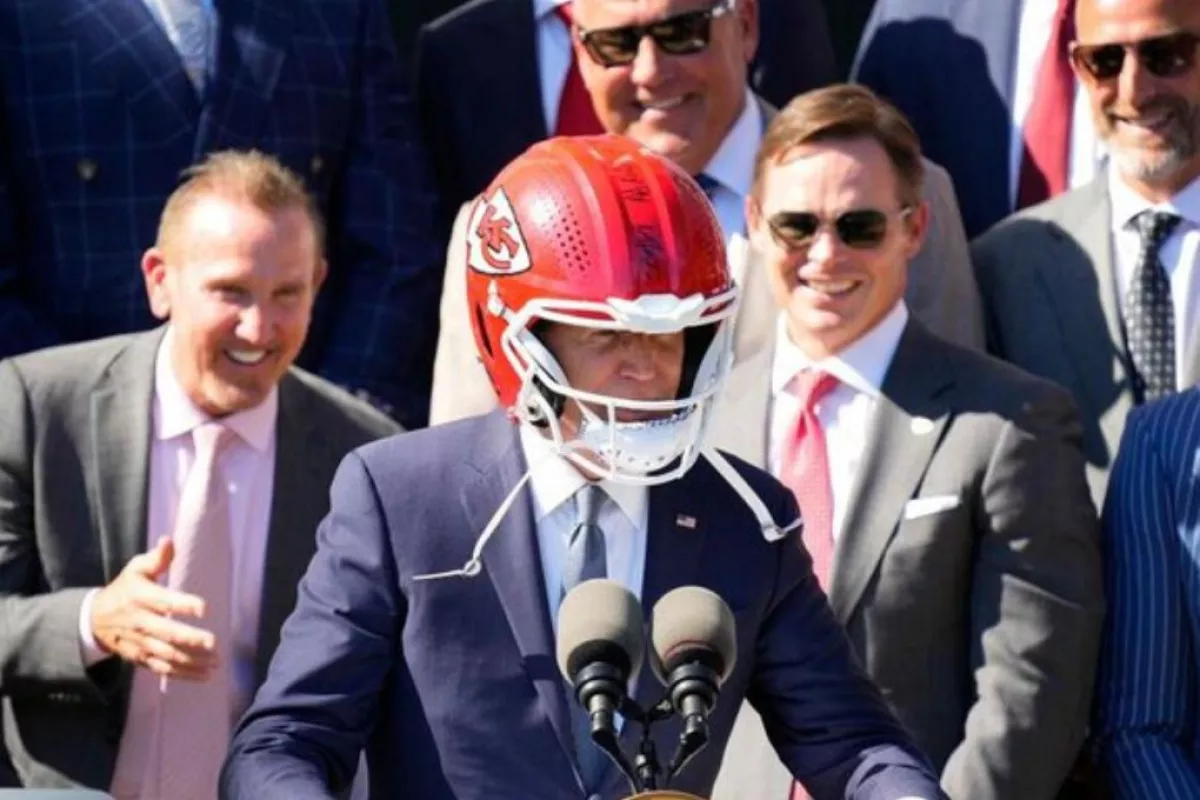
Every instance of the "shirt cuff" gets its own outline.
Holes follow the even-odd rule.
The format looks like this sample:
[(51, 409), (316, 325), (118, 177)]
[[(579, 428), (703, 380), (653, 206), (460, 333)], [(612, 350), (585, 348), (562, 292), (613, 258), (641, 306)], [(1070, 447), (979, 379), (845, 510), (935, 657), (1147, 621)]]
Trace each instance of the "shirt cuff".
[(93, 601), (100, 589), (96, 588), (89, 591), (85, 596), (81, 605), (79, 620), (79, 646), (82, 662), (86, 669), (112, 656), (98, 646), (94, 638), (91, 625), (91, 610)]

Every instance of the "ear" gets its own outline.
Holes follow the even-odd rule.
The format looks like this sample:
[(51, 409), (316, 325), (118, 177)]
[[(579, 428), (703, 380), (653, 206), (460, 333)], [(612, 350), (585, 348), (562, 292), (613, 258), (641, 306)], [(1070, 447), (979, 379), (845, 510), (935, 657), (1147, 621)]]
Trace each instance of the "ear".
[(151, 311), (157, 319), (164, 320), (169, 319), (171, 306), (170, 299), (170, 291), (167, 284), (168, 278), (168, 266), (163, 252), (156, 246), (146, 251), (142, 258), (141, 267)]
[(911, 261), (920, 251), (928, 234), (933, 219), (927, 202), (923, 201), (916, 205), (902, 222), (906, 238), (905, 255), (907, 261)]
[(744, 59), (747, 65), (752, 61), (756, 53), (759, 40), (759, 12), (757, 0), (740, 0), (735, 8), (738, 23), (741, 27)]
[(313, 292), (314, 297), (318, 293), (324, 282), (328, 274), (328, 268), (326, 259), (322, 258), (316, 266), (316, 273), (314, 277)]

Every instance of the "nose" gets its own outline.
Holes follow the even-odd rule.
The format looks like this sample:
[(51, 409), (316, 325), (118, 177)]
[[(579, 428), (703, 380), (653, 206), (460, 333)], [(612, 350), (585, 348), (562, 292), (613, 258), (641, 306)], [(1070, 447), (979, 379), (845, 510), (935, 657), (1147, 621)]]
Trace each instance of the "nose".
[(840, 251), (841, 243), (835, 232), (823, 224), (817, 231), (808, 248), (808, 261), (817, 264), (830, 264), (835, 261)]
[(1141, 109), (1146, 100), (1154, 96), (1157, 89), (1157, 79), (1141, 62), (1136, 53), (1127, 50), (1121, 72), (1118, 77), (1118, 89), (1120, 97), (1126, 104), (1134, 109)]
[(637, 53), (633, 62), (630, 77), (634, 84), (640, 86), (652, 86), (662, 82), (667, 57), (658, 47), (651, 36), (647, 35), (642, 37), (638, 45)]
[(622, 352), (621, 369), (621, 375), (630, 380), (642, 382), (652, 380), (657, 373), (653, 348), (646, 336), (630, 336)]
[(235, 332), (238, 338), (249, 345), (266, 345), (269, 337), (270, 324), (269, 313), (258, 303), (250, 303), (243, 308), (239, 315), (238, 324)]

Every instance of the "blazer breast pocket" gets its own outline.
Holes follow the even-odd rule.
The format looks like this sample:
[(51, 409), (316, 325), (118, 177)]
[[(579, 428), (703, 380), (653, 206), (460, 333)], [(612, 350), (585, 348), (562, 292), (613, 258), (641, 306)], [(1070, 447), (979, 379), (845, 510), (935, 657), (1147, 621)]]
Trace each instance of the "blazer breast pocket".
[(931, 515), (945, 512), (958, 508), (961, 503), (961, 499), (959, 495), (950, 494), (913, 498), (904, 505), (903, 517), (904, 521), (910, 521)]

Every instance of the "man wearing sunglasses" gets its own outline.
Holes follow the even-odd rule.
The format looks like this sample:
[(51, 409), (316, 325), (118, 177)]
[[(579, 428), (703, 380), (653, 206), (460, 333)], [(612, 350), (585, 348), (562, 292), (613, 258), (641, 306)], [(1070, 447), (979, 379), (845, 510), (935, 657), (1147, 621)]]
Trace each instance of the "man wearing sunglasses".
[[(632, 138), (655, 153), (667, 157), (698, 178), (711, 200), (726, 235), (731, 271), (742, 286), (745, 298), (736, 323), (735, 357), (741, 359), (761, 348), (770, 336), (771, 302), (745, 238), (744, 202), (762, 132), (774, 112), (747, 88), (747, 65), (755, 54), (759, 36), (758, 0), (575, 0), (572, 5), (574, 53), (594, 111), (603, 130)], [(916, 269), (911, 295), (916, 314), (955, 341), (982, 348), (982, 320), (956, 203), (945, 172), (931, 167), (925, 193), (934, 208), (934, 230)], [(431, 403), (431, 422), (438, 423), (494, 409), (496, 400), (476, 357), (463, 301), (465, 221), (461, 216), (451, 240), (442, 300), (441, 327)]]
[[(709, 434), (712, 444), (769, 470), (794, 490), (805, 524), (802, 536), (831, 605), (868, 671), (937, 771), (948, 796), (973, 800), (1054, 799), (1066, 779), (1084, 739), (1103, 610), (1096, 518), (1084, 477), (1080, 424), (1071, 398), (1061, 388), (937, 337), (911, 315), (903, 298), (908, 267), (929, 225), (929, 211), (920, 198), (922, 164), (915, 134), (901, 114), (863, 87), (841, 85), (801, 96), (780, 112), (765, 135), (747, 208), (752, 244), (763, 253), (762, 269), (777, 307), (774, 342), (733, 369)], [(755, 712), (744, 705), (713, 795), (716, 800), (788, 800), (791, 784)]]
[(1097, 508), (1103, 505), (1108, 476), (1130, 408), (1200, 381), (1200, 186), (1200, 4), (1190, 0), (1079, 0), (1071, 62), (1088, 93), (1097, 130), (1109, 153), (1109, 167), (1092, 183), (1010, 218), (973, 244), (973, 259), (984, 300), (990, 352), (1071, 389), (1083, 413), (1089, 480)]

